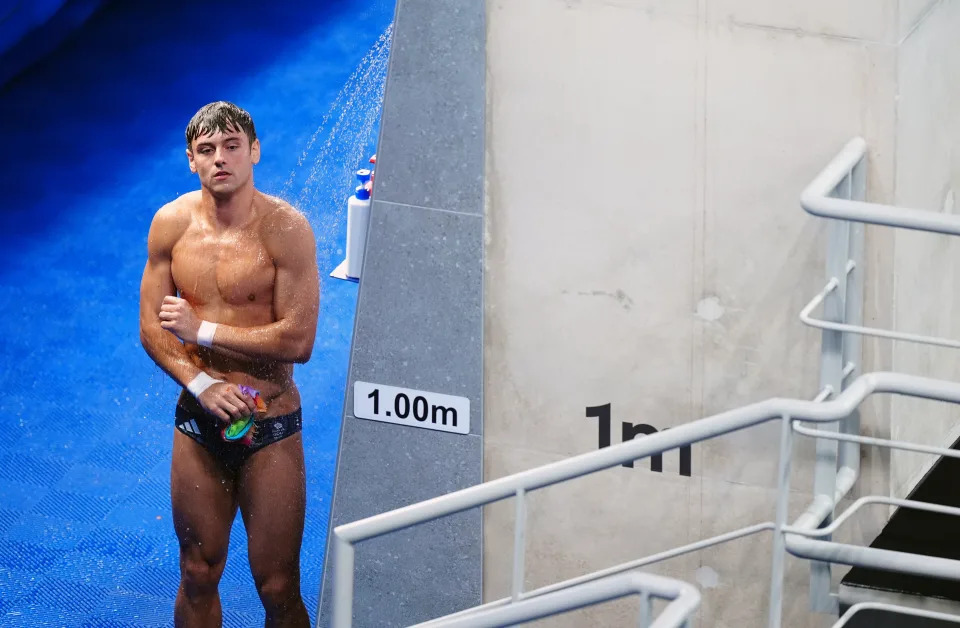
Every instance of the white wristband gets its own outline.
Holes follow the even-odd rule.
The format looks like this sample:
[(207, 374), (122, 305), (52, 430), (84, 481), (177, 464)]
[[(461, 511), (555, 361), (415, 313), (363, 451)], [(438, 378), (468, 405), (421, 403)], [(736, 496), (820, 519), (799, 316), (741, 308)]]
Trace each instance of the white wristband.
[(195, 397), (197, 397), (213, 384), (222, 382), (224, 380), (218, 380), (213, 378), (202, 370), (187, 386), (187, 390)]
[(214, 335), (218, 324), (203, 320), (200, 325), (197, 336), (197, 341), (199, 345), (206, 347), (211, 347), (213, 342)]

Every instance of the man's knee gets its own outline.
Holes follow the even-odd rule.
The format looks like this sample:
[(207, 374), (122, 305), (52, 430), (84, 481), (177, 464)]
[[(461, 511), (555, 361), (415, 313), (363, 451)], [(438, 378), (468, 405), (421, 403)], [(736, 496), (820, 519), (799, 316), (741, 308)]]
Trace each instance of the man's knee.
[(277, 571), (272, 573), (254, 577), (259, 595), (268, 615), (281, 614), (292, 609), (300, 601), (299, 579), (295, 573)]
[(211, 561), (199, 556), (181, 557), (181, 581), (184, 592), (190, 599), (198, 599), (216, 595), (225, 560), (217, 560)]

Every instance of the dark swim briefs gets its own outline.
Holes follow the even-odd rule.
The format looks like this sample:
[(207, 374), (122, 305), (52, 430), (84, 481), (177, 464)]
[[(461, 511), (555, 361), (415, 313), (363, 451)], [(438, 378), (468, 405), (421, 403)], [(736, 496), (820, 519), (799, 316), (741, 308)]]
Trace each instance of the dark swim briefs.
[(202, 445), (216, 457), (230, 464), (241, 464), (251, 455), (264, 447), (300, 432), (302, 428), (302, 409), (300, 408), (289, 414), (257, 420), (255, 424), (254, 436), (250, 445), (239, 441), (230, 442), (225, 440), (221, 432), (224, 423), (214, 416), (205, 412), (191, 412), (177, 404), (175, 415), (175, 428)]

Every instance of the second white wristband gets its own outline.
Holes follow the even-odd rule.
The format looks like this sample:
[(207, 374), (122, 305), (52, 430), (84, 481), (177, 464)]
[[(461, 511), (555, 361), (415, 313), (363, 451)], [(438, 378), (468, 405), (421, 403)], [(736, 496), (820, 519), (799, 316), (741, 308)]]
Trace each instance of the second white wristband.
[(223, 380), (215, 379), (206, 373), (201, 371), (188, 383), (186, 388), (194, 397), (198, 397), (208, 388), (214, 384), (222, 382)]
[(206, 347), (211, 347), (213, 342), (214, 335), (218, 324), (203, 320), (200, 325), (197, 335), (197, 341), (199, 345)]

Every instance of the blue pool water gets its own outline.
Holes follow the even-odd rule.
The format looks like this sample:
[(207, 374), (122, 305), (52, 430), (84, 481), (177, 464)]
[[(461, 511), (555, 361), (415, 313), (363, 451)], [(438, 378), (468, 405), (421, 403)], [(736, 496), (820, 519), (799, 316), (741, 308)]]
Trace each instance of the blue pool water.
[[(178, 582), (178, 552), (170, 518), (169, 481), (173, 405), (179, 389), (145, 355), (138, 338), (138, 298), (149, 221), (159, 206), (198, 185), (185, 164), (183, 132), (188, 119), (202, 104), (219, 99), (235, 101), (253, 114), (264, 153), (254, 177), (260, 190), (287, 198), (307, 214), (317, 236), (322, 284), (320, 322), (312, 360), (294, 371), (303, 396), (309, 508), (302, 557), (304, 599), (313, 617), (319, 589), (357, 286), (327, 276), (343, 258), (346, 197), (352, 189), (352, 174), (374, 151), (394, 1), (388, 0), (262, 3), (249, 0), (203, 3), (180, 1), (105, 4), (59, 48), (0, 89), (0, 136), (5, 141), (0, 179), (0, 222), (6, 249), (0, 272), (0, 422), (0, 626), (172, 626), (172, 606)], [(263, 615), (248, 569), (244, 529), (238, 516), (221, 587), (225, 626), (262, 625)]]

